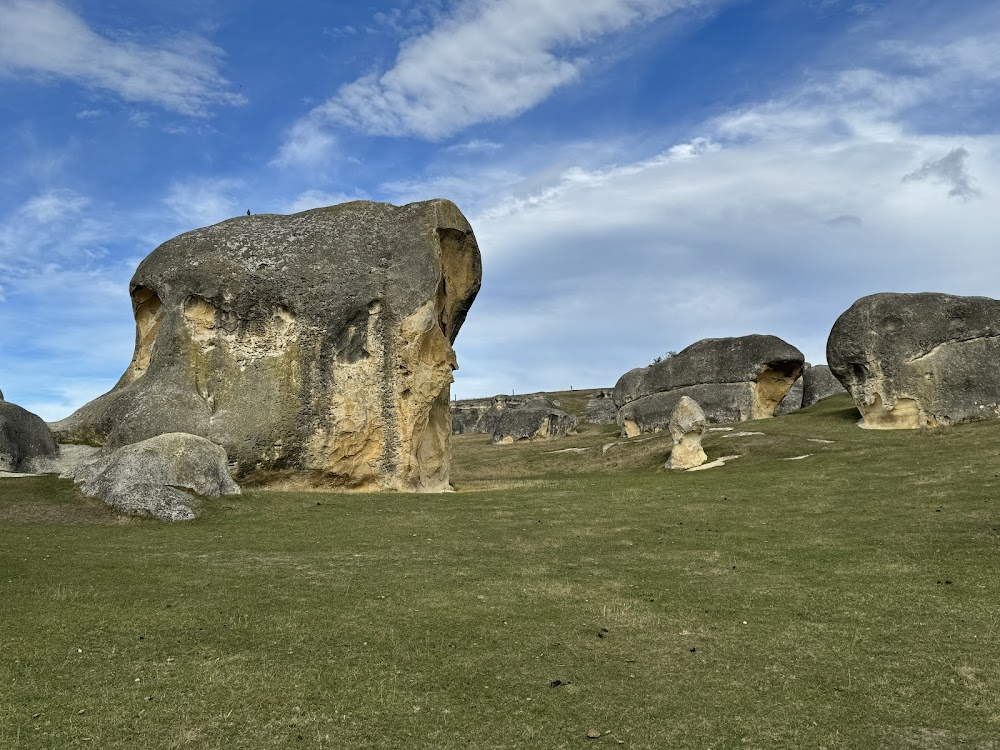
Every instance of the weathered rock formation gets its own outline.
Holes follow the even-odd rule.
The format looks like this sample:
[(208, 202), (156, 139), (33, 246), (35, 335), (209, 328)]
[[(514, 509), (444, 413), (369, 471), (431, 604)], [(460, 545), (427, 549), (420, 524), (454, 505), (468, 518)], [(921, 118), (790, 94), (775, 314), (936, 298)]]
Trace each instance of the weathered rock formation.
[(616, 422), (618, 409), (613, 400), (613, 391), (609, 390), (600, 390), (587, 403), (585, 407), (585, 419), (588, 423), (600, 425), (613, 424)]
[(439, 491), (449, 488), (451, 419), (449, 397), (456, 361), (452, 344), (480, 287), (481, 259), (471, 227), (455, 205), (443, 199), (401, 206), (360, 201), (289, 215), (253, 215), (186, 233), (163, 244), (141, 263), (129, 285), (137, 327), (134, 360), (113, 390), (53, 426), (62, 441), (119, 447), (172, 431), (200, 435), (225, 447), (236, 478), (251, 484), (304, 488)]
[(169, 433), (116, 449), (80, 465), (62, 476), (73, 478), (86, 496), (100, 498), (117, 511), (129, 515), (150, 516), (166, 521), (193, 520), (197, 500), (186, 489), (205, 497), (241, 494), (241, 490), (228, 474), (226, 453), (222, 448), (203, 438), (183, 433)]
[(707, 457), (701, 445), (701, 441), (707, 422), (705, 414), (697, 402), (685, 395), (678, 400), (669, 420), (669, 428), (673, 442), (673, 447), (665, 468), (680, 470), (685, 470), (699, 466), (707, 462)]
[(493, 399), (487, 398), (483, 399), (471, 399), (452, 403), (452, 434), (481, 433), (486, 431), (481, 428), (481, 421), (485, 413), (488, 412), (493, 403)]
[(860, 426), (879, 429), (904, 429), (997, 417), (1000, 412), (1000, 369), (996, 366), (1000, 353), (1000, 300), (983, 297), (965, 297), (936, 293), (881, 293), (858, 299), (835, 323), (828, 339), (827, 356), (831, 371), (850, 392), (863, 416)]
[(562, 437), (576, 429), (578, 422), (577, 418), (558, 408), (558, 403), (540, 394), (522, 398), (500, 395), (495, 398), (493, 404), (480, 420), (479, 428), (490, 433), (493, 444), (508, 444), (522, 440), (552, 439)]
[(614, 402), (619, 407), (618, 422), (625, 437), (666, 429), (675, 406), (682, 395), (694, 399), (702, 408), (709, 422), (733, 422), (770, 417), (802, 371), (805, 359), (799, 350), (777, 337), (761, 335), (731, 338), (704, 339), (657, 363), (625, 373), (614, 389)]
[(58, 455), (58, 447), (54, 437), (46, 423), (38, 416), (12, 403), (5, 401), (0, 391), (0, 471), (22, 473), (45, 472)]
[(802, 408), (807, 407), (820, 400), (836, 394), (845, 392), (845, 388), (831, 371), (828, 365), (819, 365), (807, 368), (803, 375)]
[[(774, 413), (775, 416), (780, 416), (792, 413), (801, 409), (803, 404), (802, 404), (804, 388), (804, 373), (796, 379), (789, 390), (776, 407)], [(807, 368), (804, 372), (809, 372)]]

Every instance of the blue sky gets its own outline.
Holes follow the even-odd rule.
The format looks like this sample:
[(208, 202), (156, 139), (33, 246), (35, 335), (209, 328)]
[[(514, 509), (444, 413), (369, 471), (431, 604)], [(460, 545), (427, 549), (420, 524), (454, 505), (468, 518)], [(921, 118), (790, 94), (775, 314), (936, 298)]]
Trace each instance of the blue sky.
[(438, 197), (454, 199), (473, 223), (484, 257), (484, 286), (456, 343), (460, 366), (453, 392), (460, 397), (612, 385), (622, 372), (704, 337), (761, 333), (781, 335), (819, 363), (834, 319), (859, 296), (878, 291), (933, 291), (1000, 296), (1000, 5), (982, 2), (905, 0), (464, 0), (352, 2), (193, 0), (0, 0), (0, 386), (7, 398), (53, 420), (111, 388), (130, 360), (134, 337), (127, 283), (139, 260), (175, 234), (243, 213), (288, 212), (359, 198), (401, 203)]

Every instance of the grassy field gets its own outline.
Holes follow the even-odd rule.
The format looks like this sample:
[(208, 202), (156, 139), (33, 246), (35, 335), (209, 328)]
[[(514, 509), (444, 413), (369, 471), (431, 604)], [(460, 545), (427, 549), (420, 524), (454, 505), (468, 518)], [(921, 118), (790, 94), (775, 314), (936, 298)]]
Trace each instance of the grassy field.
[(241, 498), (207, 501), (203, 517), (188, 525), (118, 520), (100, 505), (80, 498), (70, 484), (50, 477), (0, 480), (0, 748), (982, 748), (1000, 748), (1000, 503), (1000, 422), (933, 431), (877, 432), (859, 430), (849, 398), (840, 395), (791, 416), (736, 427), (766, 434), (735, 437), (715, 431), (705, 440), (708, 456), (741, 455), (722, 468), (678, 475), (661, 469), (670, 439), (660, 435), (621, 441), (614, 427), (583, 426), (579, 434), (551, 443), (492, 446), (485, 435), (455, 439), (454, 493), (442, 495), (335, 495), (248, 492)]

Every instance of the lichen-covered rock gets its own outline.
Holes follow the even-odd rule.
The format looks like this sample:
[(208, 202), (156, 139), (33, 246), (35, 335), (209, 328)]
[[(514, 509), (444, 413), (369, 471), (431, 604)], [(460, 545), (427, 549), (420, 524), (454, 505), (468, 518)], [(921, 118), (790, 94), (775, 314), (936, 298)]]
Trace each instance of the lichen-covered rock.
[(834, 324), (827, 343), (827, 357), (831, 371), (850, 392), (861, 413), (863, 427), (879, 429), (906, 429), (997, 417), (1000, 412), (1000, 369), (996, 365), (1000, 352), (1000, 300), (984, 297), (967, 297), (936, 293), (880, 293), (858, 299)]
[(551, 439), (562, 437), (576, 429), (578, 422), (577, 417), (562, 411), (554, 401), (539, 394), (525, 397), (496, 396), (493, 404), (483, 417), (479, 425), (491, 434), (492, 442), (498, 444), (508, 444), (521, 440)]
[(459, 434), (482, 433), (481, 421), (484, 415), (492, 405), (493, 399), (471, 399), (452, 403), (452, 434)]
[(657, 363), (625, 373), (614, 389), (614, 400), (619, 409), (617, 421), (625, 437), (666, 429), (671, 414), (682, 396), (689, 396), (701, 406), (709, 422), (733, 422), (770, 417), (802, 371), (805, 359), (799, 350), (775, 336), (752, 335), (740, 337), (702, 340)]
[(46, 423), (38, 416), (12, 403), (6, 402), (0, 392), (0, 471), (22, 473), (46, 472), (58, 455), (58, 447), (54, 437)]
[(830, 396), (845, 392), (845, 388), (831, 371), (827, 364), (810, 367), (805, 371), (802, 378), (803, 382), (802, 407), (804, 408)]
[(237, 218), (178, 236), (162, 245), (142, 262), (129, 285), (137, 327), (134, 360), (113, 390), (53, 426), (62, 441), (118, 447), (170, 431), (204, 436), (226, 449), (236, 477), (245, 483), (296, 488), (441, 491), (449, 487), (451, 417), (449, 393), (456, 361), (452, 344), (480, 287), (481, 259), (471, 227), (455, 205), (443, 199), (402, 206), (360, 201), (288, 215), (257, 215)]
[(117, 511), (124, 514), (154, 517), (166, 521), (193, 520), (196, 500), (186, 489), (205, 497), (241, 494), (240, 488), (228, 474), (226, 453), (222, 448), (201, 437), (180, 433), (168, 433), (105, 453), (72, 469), (63, 475), (76, 481), (85, 495), (100, 498)]
[(804, 382), (803, 381), (804, 375), (800, 375), (794, 382), (789, 390), (776, 407), (774, 413), (775, 416), (780, 416), (792, 413), (801, 409), (803, 405)]
[(697, 402), (685, 395), (678, 400), (669, 420), (669, 429), (673, 442), (673, 447), (665, 468), (680, 470), (684, 470), (700, 466), (707, 461), (707, 457), (701, 445), (701, 441), (707, 422), (705, 414)]
[(585, 407), (585, 419), (588, 423), (599, 425), (613, 424), (616, 422), (618, 409), (613, 400), (613, 391), (609, 390), (600, 390), (587, 403)]

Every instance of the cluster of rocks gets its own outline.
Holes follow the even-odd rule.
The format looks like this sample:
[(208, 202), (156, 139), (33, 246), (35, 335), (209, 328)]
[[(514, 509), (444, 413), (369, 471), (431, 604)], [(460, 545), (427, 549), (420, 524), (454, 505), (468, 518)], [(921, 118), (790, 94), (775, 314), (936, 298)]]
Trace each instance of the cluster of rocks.
[(532, 394), (526, 396), (498, 395), (491, 399), (480, 399), (455, 403), (452, 412), (452, 429), (455, 434), (471, 433), (490, 434), (493, 444), (509, 444), (524, 440), (544, 440), (562, 437), (575, 431), (579, 418), (562, 410), (558, 401), (541, 394)]
[(56, 443), (98, 446), (99, 457), (70, 471), (88, 494), (97, 494), (118, 510), (176, 520), (191, 517), (195, 505), (181, 487), (199, 494), (228, 494), (239, 490), (233, 479), (258, 486), (304, 489), (443, 491), (449, 488), (451, 420), (450, 387), (457, 364), (452, 345), (480, 288), (482, 271), (478, 245), (468, 221), (451, 201), (435, 200), (401, 206), (359, 201), (288, 215), (245, 216), (181, 235), (156, 248), (140, 265), (129, 284), (137, 330), (133, 360), (114, 388), (49, 428), (39, 418), (11, 404), (0, 403), (0, 471), (36, 470), (61, 453)]

